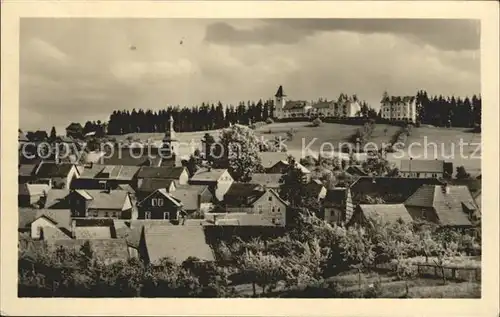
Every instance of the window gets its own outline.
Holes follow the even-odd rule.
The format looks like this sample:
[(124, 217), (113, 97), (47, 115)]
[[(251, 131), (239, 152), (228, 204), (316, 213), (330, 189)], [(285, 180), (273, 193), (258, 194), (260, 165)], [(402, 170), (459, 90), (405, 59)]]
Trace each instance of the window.
[(104, 217), (109, 217), (108, 211), (107, 213), (106, 211)]
[(272, 212), (275, 212), (275, 207), (273, 205), (272, 210)]
[(280, 207), (278, 207), (277, 210), (277, 212), (280, 212)]
[(272, 201), (272, 196), (269, 196), (268, 199), (268, 201)]
[(258, 211), (259, 213), (263, 213), (263, 209), (262, 205), (258, 205)]
[(146, 213), (145, 211), (145, 219), (151, 219), (151, 212), (147, 211)]
[(117, 218), (117, 213), (115, 212), (113, 212), (112, 215), (113, 218)]
[(151, 204), (153, 207), (157, 205), (157, 200), (158, 199), (154, 198), (152, 199), (151, 200)]
[(169, 212), (164, 212), (163, 215), (163, 219), (168, 220), (169, 220), (170, 217)]

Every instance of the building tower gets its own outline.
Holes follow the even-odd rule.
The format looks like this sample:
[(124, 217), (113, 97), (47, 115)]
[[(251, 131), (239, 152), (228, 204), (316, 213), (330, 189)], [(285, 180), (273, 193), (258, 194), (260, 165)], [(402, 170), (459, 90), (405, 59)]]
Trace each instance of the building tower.
[(286, 96), (284, 93), (282, 85), (280, 85), (275, 95), (275, 102), (274, 107), (275, 105), (274, 113), (274, 117), (280, 119), (284, 117), (283, 109), (285, 105), (286, 101)]
[(177, 153), (179, 142), (176, 137), (174, 129), (174, 121), (171, 115), (169, 118), (165, 135), (162, 141), (162, 159), (161, 166), (175, 167), (176, 165)]

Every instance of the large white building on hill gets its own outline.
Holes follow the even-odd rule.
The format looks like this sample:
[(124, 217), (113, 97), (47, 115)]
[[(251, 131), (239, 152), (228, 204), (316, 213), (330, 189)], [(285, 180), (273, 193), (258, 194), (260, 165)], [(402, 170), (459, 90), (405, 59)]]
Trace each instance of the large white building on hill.
[(285, 94), (282, 86), (279, 87), (275, 95), (275, 108), (274, 113), (276, 118), (280, 119), (284, 118), (305, 117), (313, 115), (318, 115), (322, 117), (333, 117), (342, 118), (355, 117), (359, 115), (361, 108), (358, 100), (356, 96), (347, 96), (345, 93), (340, 95), (337, 101), (319, 101), (315, 103), (301, 100), (287, 100), (287, 96)]
[(416, 103), (416, 96), (390, 96), (385, 92), (381, 101), (381, 117), (386, 119), (393, 120), (406, 120), (415, 123), (417, 118)]

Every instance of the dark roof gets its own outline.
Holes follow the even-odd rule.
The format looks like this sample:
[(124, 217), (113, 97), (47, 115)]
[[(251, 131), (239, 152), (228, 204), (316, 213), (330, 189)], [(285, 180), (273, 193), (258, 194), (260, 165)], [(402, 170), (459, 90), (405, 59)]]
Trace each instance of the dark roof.
[(79, 218), (73, 218), (72, 222), (73, 221), (76, 227), (87, 227), (91, 226), (100, 227), (113, 227), (115, 223), (114, 224), (114, 219), (110, 218), (100, 218), (96, 217), (88, 218), (83, 218), (77, 217)]
[(412, 222), (412, 218), (403, 204), (385, 204), (363, 205), (363, 204), (358, 206), (368, 220), (375, 220), (378, 218), (385, 222), (394, 222), (400, 219), (406, 222)]
[(47, 193), (46, 201), (45, 204), (45, 208), (56, 209), (62, 209), (69, 208), (69, 201), (68, 196), (70, 192), (69, 190), (65, 189), (50, 189)]
[(287, 101), (284, 107), (282, 108), (285, 110), (302, 109), (309, 105), (309, 102), (305, 101)]
[(404, 203), (406, 207), (432, 208), (435, 212), (440, 224), (446, 226), (467, 226), (472, 224), (467, 214), (464, 210), (464, 206), (469, 209), (473, 208), (477, 210), (477, 206), (467, 187), (465, 186), (449, 186), (423, 185), (410, 197)]
[(228, 206), (252, 206), (255, 201), (256, 201), (266, 193), (266, 191), (263, 186), (257, 184), (247, 183), (232, 183), (230, 187), (224, 196), (224, 203)]
[(206, 240), (203, 226), (188, 226), (179, 225), (175, 226), (155, 226), (144, 229), (144, 234), (147, 253), (151, 263), (156, 264), (162, 258), (169, 258), (173, 260), (177, 263), (181, 263), (189, 257), (195, 257), (202, 260), (214, 261), (214, 255)]
[(377, 197), (381, 198), (384, 202), (393, 204), (402, 203), (416, 191), (421, 186), (425, 184), (436, 185), (440, 185), (442, 184), (440, 180), (433, 178), (413, 178), (391, 177), (360, 177), (351, 184), (350, 188), (354, 205), (355, 204), (364, 203), (365, 197), (369, 196), (373, 198)]
[(83, 129), (82, 125), (79, 123), (77, 123), (73, 122), (69, 124), (66, 128), (66, 130), (71, 129)]
[[(100, 162), (105, 165), (114, 165), (137, 166), (150, 166), (150, 159), (158, 156), (152, 154), (150, 155), (147, 154), (148, 149), (134, 148), (114, 148), (112, 151), (110, 150), (103, 156), (100, 158)], [(140, 154), (142, 150), (143, 155)]]
[(20, 130), (18, 130), (18, 141), (21, 142), (29, 142), (29, 140), (24, 133)]
[(107, 179), (128, 180), (132, 180), (140, 169), (140, 167), (136, 166), (114, 165), (109, 165), (94, 164), (85, 168), (80, 178), (85, 179), (85, 178), (100, 179)]
[(71, 214), (70, 210), (66, 209), (53, 210), (41, 209), (37, 209), (19, 208), (18, 217), (18, 229), (28, 229), (32, 222), (41, 217), (45, 217), (54, 222), (58, 227), (68, 229), (71, 227)]
[(138, 189), (138, 191), (147, 193), (151, 193), (159, 189), (166, 188), (164, 189), (169, 189), (172, 183), (174, 183), (174, 180), (168, 179), (167, 179), (145, 178), (147, 179), (143, 179)]
[(322, 190), (326, 188), (324, 186), (320, 181), (318, 184), (317, 180), (309, 182), (306, 186), (306, 191), (310, 197), (318, 197)]
[(186, 169), (185, 167), (141, 167), (137, 175), (138, 178), (146, 178), (167, 179), (178, 179)]
[(279, 188), (281, 184), (281, 179), (283, 176), (282, 174), (270, 173), (254, 173), (250, 182), (250, 183), (262, 185), (262, 186), (270, 188)]
[(26, 177), (33, 176), (38, 166), (38, 164), (20, 164), (18, 168), (18, 176)]
[(275, 97), (282, 97), (287, 96), (284, 93), (284, 91), (282, 85), (280, 85), (275, 95)]
[(336, 207), (344, 205), (347, 197), (347, 188), (335, 188), (333, 189), (327, 189), (326, 195), (325, 196), (323, 200), (323, 205), (326, 207)]
[(260, 152), (259, 155), (261, 159), (261, 163), (264, 168), (270, 168), (274, 166), (277, 163), (281, 161), (287, 161), (288, 159), (289, 154), (285, 152)]
[(346, 170), (346, 172), (352, 175), (363, 176), (368, 176), (368, 174), (361, 166), (357, 165), (350, 165)]
[(412, 159), (410, 160), (401, 160), (400, 171), (403, 172), (414, 172), (435, 173), (444, 173), (444, 161), (440, 160), (428, 160)]
[(40, 167), (38, 169), (36, 176), (40, 178), (66, 177), (74, 166), (73, 164), (61, 163), (63, 164), (58, 164), (54, 162), (42, 162)]

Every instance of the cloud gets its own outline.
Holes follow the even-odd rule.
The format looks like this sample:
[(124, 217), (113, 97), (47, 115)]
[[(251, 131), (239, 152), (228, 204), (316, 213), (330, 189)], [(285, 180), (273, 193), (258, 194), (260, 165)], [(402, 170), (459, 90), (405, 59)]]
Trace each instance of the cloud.
[(430, 45), (442, 50), (450, 50), (455, 51), (479, 49), (480, 41), (480, 24), (479, 20), (449, 19), (271, 19), (264, 20), (265, 24), (251, 29), (239, 29), (226, 22), (217, 22), (207, 27), (205, 39), (210, 42), (224, 44), (243, 45), (251, 43), (264, 45), (271, 44), (292, 44), (297, 43), (305, 37), (311, 36), (319, 32), (338, 31), (345, 31), (366, 34), (392, 34), (410, 39), (418, 43)]

